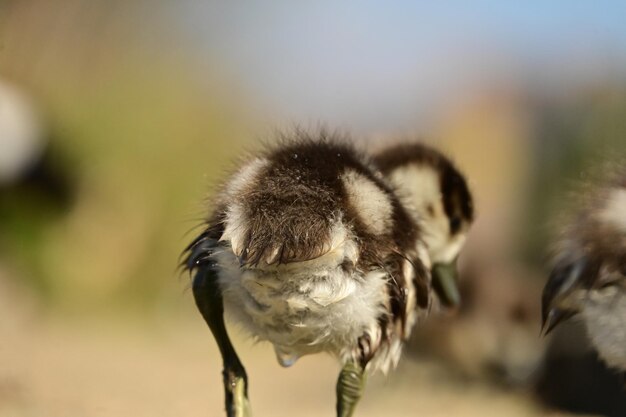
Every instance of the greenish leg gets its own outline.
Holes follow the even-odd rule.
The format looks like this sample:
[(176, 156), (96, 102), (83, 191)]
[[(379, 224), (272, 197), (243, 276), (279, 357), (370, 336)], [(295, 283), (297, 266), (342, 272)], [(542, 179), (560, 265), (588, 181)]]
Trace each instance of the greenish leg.
[(337, 417), (348, 417), (352, 416), (358, 402), (364, 390), (366, 379), (364, 368), (359, 364), (355, 362), (348, 362), (343, 366), (338, 379), (336, 388), (337, 398)]
[(247, 393), (248, 384), (246, 372), (229, 338), (225, 325), (223, 315), (223, 302), (220, 289), (217, 284), (215, 272), (208, 268), (201, 268), (194, 279), (193, 286), (194, 297), (198, 308), (209, 327), (219, 347), (223, 361), (223, 380), (225, 392), (225, 403), (227, 417), (247, 417), (251, 415)]

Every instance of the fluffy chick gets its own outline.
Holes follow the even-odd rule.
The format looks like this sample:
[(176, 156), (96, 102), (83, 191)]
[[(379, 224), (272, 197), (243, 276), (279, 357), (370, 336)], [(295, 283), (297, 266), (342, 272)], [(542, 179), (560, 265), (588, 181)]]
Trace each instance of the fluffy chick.
[(585, 324), (589, 338), (603, 360), (610, 366), (626, 371), (626, 167), (622, 165), (606, 184), (595, 185), (579, 203), (579, 209), (564, 231), (558, 244), (552, 272), (544, 289), (542, 300), (543, 325), (548, 333), (560, 322), (575, 315), (579, 316)]
[(413, 219), (421, 226), (423, 239), (426, 245), (432, 265), (432, 283), (440, 301), (446, 306), (457, 306), (461, 302), (458, 288), (456, 262), (474, 218), (474, 208), (473, 199), (465, 177), (447, 157), (435, 149), (420, 143), (403, 143), (385, 149), (373, 156), (375, 163), (394, 186), (399, 197), (412, 215)]
[[(215, 209), (204, 232), (188, 247), (187, 267), (197, 271), (194, 281), (194, 294), (199, 308), (215, 335), (224, 359), (227, 411), (236, 416), (246, 401), (247, 376), (228, 338), (221, 316), (222, 301), (227, 312), (258, 339), (272, 342), (281, 365), (290, 366), (302, 355), (328, 351), (344, 363), (337, 386), (337, 413), (341, 416), (351, 415), (362, 390), (364, 371), (380, 369), (384, 372), (397, 364), (402, 346), (418, 316), (425, 313), (437, 297), (446, 306), (458, 305), (459, 301), (456, 279), (456, 260), (474, 215), (472, 197), (464, 177), (442, 153), (421, 144), (408, 144), (391, 147), (377, 154), (371, 161), (341, 138), (329, 137), (323, 133), (318, 138), (298, 131), (277, 146), (248, 161), (226, 182), (216, 199)], [(431, 296), (431, 272), (433, 277), (436, 297)], [(234, 392), (241, 380), (244, 391)]]
[(224, 359), (227, 412), (235, 416), (246, 403), (247, 377), (226, 333), (221, 316), (222, 301), (226, 312), (258, 339), (272, 342), (281, 365), (289, 366), (303, 355), (326, 352), (336, 355), (344, 365), (337, 387), (337, 415), (350, 416), (362, 390), (363, 371), (379, 369), (385, 371), (397, 363), (403, 342), (421, 311), (426, 312), (431, 302), (430, 263), (419, 225), (403, 205), (376, 167), (364, 156), (343, 140), (323, 134), (319, 138), (298, 131), (280, 145), (266, 151), (241, 166), (230, 178), (216, 197), (215, 207), (206, 228), (188, 247), (187, 267), (196, 271), (193, 287), (197, 304), (215, 336)]

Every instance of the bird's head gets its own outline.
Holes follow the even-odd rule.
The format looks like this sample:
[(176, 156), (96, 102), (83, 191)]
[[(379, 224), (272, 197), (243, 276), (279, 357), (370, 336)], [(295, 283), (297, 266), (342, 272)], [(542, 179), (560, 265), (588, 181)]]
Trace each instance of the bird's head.
[(463, 176), (449, 160), (438, 151), (420, 144), (408, 144), (394, 147), (380, 153), (374, 160), (396, 188), (399, 195), (415, 215), (421, 227), (424, 241), (427, 247), (432, 265), (432, 276), (433, 286), (440, 300), (447, 306), (457, 306), (460, 302), (456, 262), (474, 216), (473, 200), (466, 181)]
[(586, 299), (594, 295), (601, 295), (616, 286), (621, 287), (626, 286), (626, 187), (622, 186), (597, 190), (592, 198), (585, 202), (579, 202), (583, 207), (573, 221), (568, 225), (558, 248), (555, 265), (544, 288), (542, 299), (542, 307), (543, 329), (546, 334), (555, 328), (558, 324), (575, 315), (582, 310)]

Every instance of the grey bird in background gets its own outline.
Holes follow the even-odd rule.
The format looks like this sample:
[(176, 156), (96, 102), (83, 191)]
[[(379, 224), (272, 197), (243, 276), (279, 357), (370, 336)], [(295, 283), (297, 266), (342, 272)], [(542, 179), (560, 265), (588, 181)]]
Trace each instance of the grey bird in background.
[(577, 212), (567, 225), (558, 243), (552, 272), (543, 292), (542, 303), (543, 327), (547, 333), (564, 320), (577, 315), (584, 322), (590, 341), (607, 365), (626, 372), (626, 165), (613, 170), (607, 181), (589, 187), (585, 196), (579, 200)]
[[(187, 248), (187, 269), (194, 271), (193, 292), (198, 307), (218, 343), (223, 358), (227, 416), (246, 416), (250, 412), (247, 397), (248, 381), (246, 372), (229, 339), (223, 319), (224, 312), (247, 329), (256, 339), (272, 342), (280, 365), (290, 366), (304, 355), (326, 352), (336, 356), (343, 365), (337, 383), (337, 416), (351, 416), (362, 393), (366, 373), (377, 370), (385, 372), (397, 364), (402, 346), (418, 317), (426, 314), (432, 306), (433, 286), (446, 305), (457, 303), (456, 289), (450, 289), (450, 282), (443, 285), (431, 284), (432, 255), (453, 265), (463, 242), (449, 236), (464, 235), (473, 215), (462, 207), (470, 196), (462, 176), (455, 177), (453, 186), (439, 179), (440, 173), (435, 165), (423, 164), (424, 186), (433, 187), (424, 198), (430, 204), (405, 205), (412, 195), (420, 194), (414, 183), (406, 183), (407, 201), (396, 196), (398, 185), (391, 186), (374, 162), (384, 163), (382, 158), (372, 161), (349, 144), (346, 138), (321, 132), (315, 135), (296, 131), (282, 136), (280, 144), (248, 160), (229, 178), (215, 198), (214, 209), (204, 230)], [(386, 172), (391, 173), (395, 164), (404, 166), (404, 160), (384, 162)], [(427, 218), (420, 217), (422, 208), (432, 214)], [(425, 225), (434, 222), (445, 224), (443, 228)]]

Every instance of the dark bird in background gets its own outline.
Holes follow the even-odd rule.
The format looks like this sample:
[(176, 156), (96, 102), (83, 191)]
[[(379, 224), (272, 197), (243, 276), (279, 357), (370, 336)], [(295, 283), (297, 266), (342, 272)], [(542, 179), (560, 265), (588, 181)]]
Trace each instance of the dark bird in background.
[[(351, 416), (362, 392), (366, 372), (378, 370), (385, 372), (398, 363), (403, 343), (417, 319), (432, 307), (431, 268), (439, 262), (453, 263), (461, 247), (462, 239), (472, 218), (471, 199), (463, 178), (457, 172), (451, 184), (443, 163), (431, 163), (431, 158), (397, 161), (381, 156), (374, 162), (348, 144), (347, 139), (322, 132), (314, 136), (300, 130), (281, 137), (280, 144), (247, 161), (229, 178), (215, 197), (214, 208), (205, 229), (187, 248), (187, 269), (194, 271), (193, 292), (198, 307), (216, 339), (223, 358), (227, 416), (245, 416), (248, 412), (246, 372), (229, 339), (223, 319), (224, 312), (241, 324), (257, 339), (272, 342), (280, 365), (291, 366), (300, 356), (322, 352), (330, 353), (341, 361), (342, 367), (337, 383), (337, 416)], [(422, 182), (434, 188), (421, 198), (420, 183), (402, 182), (408, 178), (394, 174), (396, 166), (403, 173), (403, 167), (419, 166), (426, 178)], [(441, 275), (446, 284), (434, 285), (446, 305), (458, 302), (448, 274)], [(393, 178), (390, 183), (374, 163), (378, 161)], [(417, 145), (412, 155), (435, 152)], [(431, 216), (422, 218), (424, 208)], [(401, 187), (403, 198), (396, 196)], [(433, 265), (431, 253), (438, 262)]]
[(590, 186), (586, 194), (578, 203), (578, 210), (565, 229), (557, 247), (553, 270), (543, 292), (542, 303), (543, 325), (547, 333), (562, 321), (574, 316), (579, 317), (584, 324), (590, 340), (601, 358), (611, 367), (626, 371), (626, 165), (615, 171), (605, 183)]

